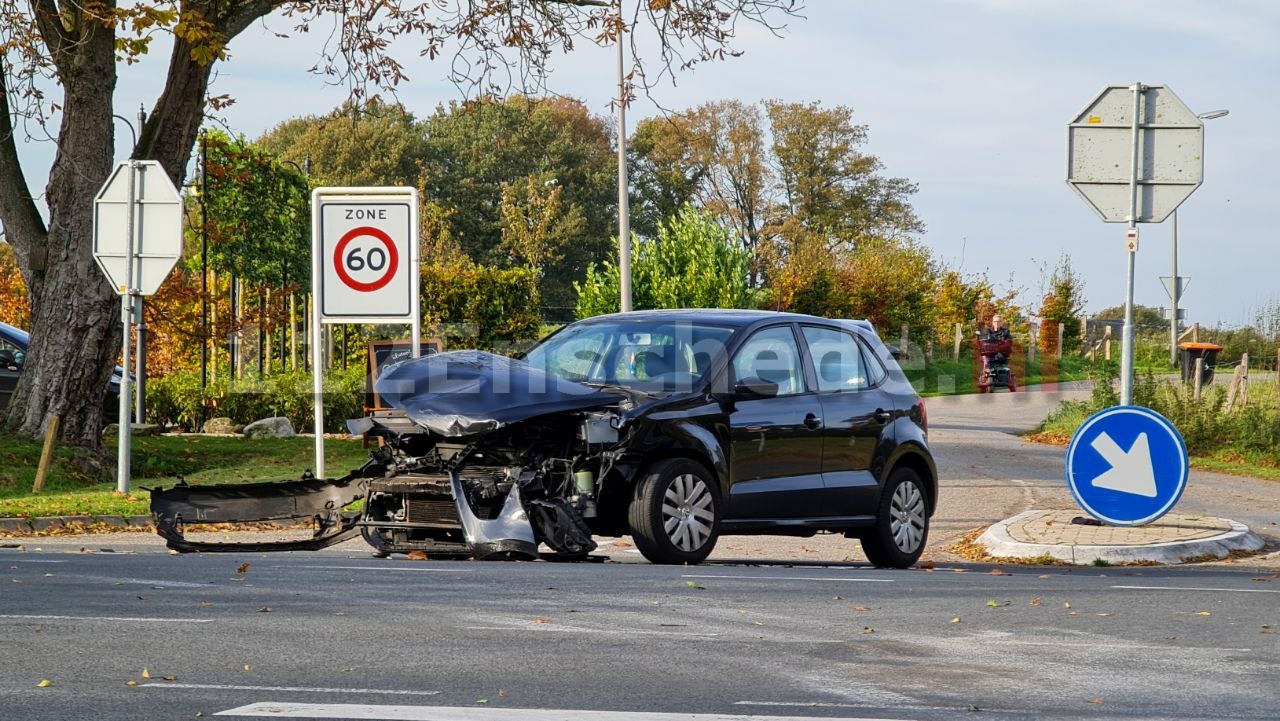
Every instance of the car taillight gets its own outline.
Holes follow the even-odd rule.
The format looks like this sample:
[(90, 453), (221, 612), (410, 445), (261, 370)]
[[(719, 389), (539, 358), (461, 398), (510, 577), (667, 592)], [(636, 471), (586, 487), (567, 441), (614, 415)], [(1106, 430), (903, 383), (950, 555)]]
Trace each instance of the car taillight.
[(922, 398), (918, 400), (918, 406), (920, 417), (920, 424), (923, 430), (927, 432), (928, 428), (927, 412), (924, 399)]

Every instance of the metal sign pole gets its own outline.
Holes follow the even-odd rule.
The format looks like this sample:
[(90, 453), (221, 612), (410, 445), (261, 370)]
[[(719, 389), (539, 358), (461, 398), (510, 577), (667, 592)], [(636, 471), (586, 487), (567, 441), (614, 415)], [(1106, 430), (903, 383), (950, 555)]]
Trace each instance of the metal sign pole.
[(1144, 88), (1141, 83), (1136, 83), (1132, 87), (1133, 93), (1132, 132), (1132, 151), (1130, 181), (1130, 209), (1128, 221), (1128, 234), (1126, 292), (1125, 312), (1122, 339), (1121, 379), (1120, 400), (1121, 405), (1132, 405), (1134, 365), (1134, 322), (1133, 315), (1135, 262), (1138, 243), (1137, 234), (1138, 206), (1138, 177), (1141, 159), (1140, 131), (1142, 96)]
[(123, 370), (119, 393), (117, 488), (119, 493), (128, 493), (130, 489), (131, 420), (130, 415), (131, 405), (130, 348), (132, 313), (134, 305), (135, 217), (137, 164), (132, 159), (129, 163), (128, 194), (129, 199), (126, 211), (126, 286), (121, 296), (122, 344), (122, 358)]
[(311, 368), (313, 384), (314, 451), (315, 455), (314, 474), (316, 478), (325, 478), (324, 449), (323, 368), (322, 350), (317, 338), (321, 320), (321, 280), (322, 266), (320, 233), (322, 226), (319, 216), (319, 202), (318, 189), (312, 193), (312, 289), (310, 309), (312, 333), (307, 337), (311, 347)]
[(1178, 219), (1176, 208), (1172, 214), (1172, 275), (1170, 288), (1171, 306), (1170, 331), (1170, 356), (1171, 366), (1176, 368), (1178, 364), (1177, 352), (1178, 320), (1178, 312), (1180, 292), (1180, 279), (1178, 275)]

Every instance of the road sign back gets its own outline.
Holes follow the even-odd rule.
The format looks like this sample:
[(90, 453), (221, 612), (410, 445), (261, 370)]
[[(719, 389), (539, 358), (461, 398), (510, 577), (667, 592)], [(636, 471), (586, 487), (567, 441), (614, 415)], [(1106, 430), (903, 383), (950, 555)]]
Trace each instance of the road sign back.
[[(1138, 212), (1134, 222), (1160, 223), (1201, 184), (1203, 175), (1203, 122), (1169, 88), (1162, 86), (1142, 86), (1139, 118)], [(1134, 152), (1133, 129), (1134, 107), (1132, 86), (1106, 87), (1068, 126), (1068, 182), (1106, 222), (1126, 222), (1130, 212), (1130, 184)]]
[(1185, 488), (1188, 472), (1188, 459), (1184, 442), (1175, 427), (1160, 414), (1141, 406), (1116, 406), (1096, 413), (1084, 422), (1071, 440), (1066, 456), (1066, 480), (1078, 504), (1092, 516), (1111, 525), (1134, 526), (1152, 522), (1166, 513), (1176, 504)]
[[(130, 285), (141, 295), (153, 295), (181, 256), (183, 244), (182, 217), (182, 198), (158, 161), (145, 160), (121, 162), (101, 188), (94, 202), (93, 230), (95, 259), (118, 295), (127, 293)], [(131, 274), (128, 260), (131, 256), (134, 261)]]

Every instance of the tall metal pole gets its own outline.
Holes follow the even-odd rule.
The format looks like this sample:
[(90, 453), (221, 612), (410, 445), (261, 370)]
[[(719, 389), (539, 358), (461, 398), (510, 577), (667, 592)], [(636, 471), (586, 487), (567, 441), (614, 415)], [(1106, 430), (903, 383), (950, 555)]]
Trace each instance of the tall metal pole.
[[(208, 191), (207, 147), (205, 135), (203, 131), (200, 136), (201, 182), (201, 298), (202, 320), (201, 367), (201, 383), (202, 397), (208, 383), (209, 340), (210, 336), (208, 272), (208, 221), (207, 217)], [(203, 423), (203, 409), (201, 415)]]
[(1170, 358), (1171, 366), (1177, 367), (1178, 363), (1177, 354), (1178, 316), (1180, 281), (1178, 273), (1178, 216), (1176, 208), (1172, 214), (1172, 257), (1171, 270), (1172, 274), (1170, 291), (1171, 299), (1170, 340)]
[(125, 288), (121, 288), (122, 352), (123, 371), (119, 391), (118, 424), (117, 491), (128, 494), (130, 486), (131, 421), (130, 417), (131, 401), (130, 349), (132, 316), (134, 307), (135, 219), (137, 161), (130, 159), (129, 166), (128, 195), (129, 199), (126, 212), (126, 225), (127, 231)]
[[(625, 35), (625, 31), (620, 31), (617, 43), (618, 77), (618, 177), (619, 227), (619, 268), (621, 293), (620, 304), (621, 311), (628, 312), (632, 310), (631, 244), (629, 226), (629, 213), (628, 180), (626, 158), (626, 133), (625, 110), (626, 101), (623, 46)], [(621, 22), (622, 4), (620, 0), (619, 5), (619, 18)]]
[(1125, 314), (1122, 338), (1121, 380), (1120, 401), (1121, 405), (1132, 405), (1134, 365), (1134, 328), (1133, 311), (1135, 264), (1137, 245), (1138, 197), (1138, 176), (1140, 167), (1141, 149), (1139, 142), (1140, 134), (1142, 95), (1144, 87), (1140, 82), (1133, 85), (1132, 145), (1130, 184), (1130, 208), (1127, 236), (1130, 240), (1127, 250), (1127, 268)]
[[(135, 418), (137, 423), (145, 423), (146, 363), (146, 355), (147, 329), (144, 312), (144, 297), (140, 293), (136, 299), (136, 316), (137, 348), (135, 376), (136, 380)], [(140, 104), (137, 118), (140, 130), (145, 130), (146, 118), (146, 112)], [(135, 141), (135, 154), (137, 149)]]

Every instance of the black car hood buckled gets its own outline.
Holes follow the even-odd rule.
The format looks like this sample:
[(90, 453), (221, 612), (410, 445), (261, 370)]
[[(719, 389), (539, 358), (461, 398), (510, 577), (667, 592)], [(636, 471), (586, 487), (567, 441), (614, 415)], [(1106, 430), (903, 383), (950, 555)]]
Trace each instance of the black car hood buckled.
[(549, 414), (587, 410), (617, 403), (622, 397), (554, 376), (521, 361), (481, 351), (465, 350), (430, 355), (388, 366), (376, 381), (377, 394), (391, 407), (404, 411), (412, 421), (437, 434), (448, 437), (466, 436), (489, 432), (510, 424)]

